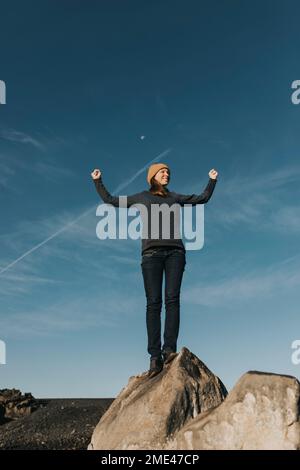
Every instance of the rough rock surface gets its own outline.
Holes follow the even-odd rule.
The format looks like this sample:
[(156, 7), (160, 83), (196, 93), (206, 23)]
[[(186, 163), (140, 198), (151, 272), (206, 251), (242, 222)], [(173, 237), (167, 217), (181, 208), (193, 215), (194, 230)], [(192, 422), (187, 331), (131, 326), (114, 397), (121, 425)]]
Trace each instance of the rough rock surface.
[(200, 450), (204, 449), (229, 450), (251, 449), (268, 450), (295, 450), (300, 449), (300, 429), (299, 412), (300, 384), (295, 377), (252, 371), (243, 375), (222, 404), (213, 410), (198, 416), (181, 429), (174, 438), (165, 444), (165, 449), (181, 449)]
[(186, 423), (197, 415), (221, 404), (227, 394), (226, 389), (218, 377), (213, 374), (199, 359), (185, 347), (177, 355), (170, 364), (165, 365), (163, 371), (154, 377), (148, 379), (147, 372), (140, 375), (131, 377), (126, 387), (122, 389), (108, 410), (102, 417), (94, 431), (91, 442), (88, 448), (92, 450), (107, 449), (161, 449), (167, 438), (180, 429)]
[[(30, 414), (38, 408), (38, 403), (36, 399), (29, 393), (22, 394), (20, 390), (14, 389), (0, 389), (0, 404), (5, 409), (4, 417), (10, 419), (16, 419)], [(0, 420), (1, 418), (1, 409), (0, 411)]]

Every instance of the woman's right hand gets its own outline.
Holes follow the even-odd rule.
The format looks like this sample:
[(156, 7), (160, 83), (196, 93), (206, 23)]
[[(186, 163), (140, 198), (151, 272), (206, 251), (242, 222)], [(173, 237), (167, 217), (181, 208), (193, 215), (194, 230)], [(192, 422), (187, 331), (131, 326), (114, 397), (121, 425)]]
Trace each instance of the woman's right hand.
[(94, 169), (94, 170), (91, 174), (91, 175), (93, 179), (94, 180), (95, 180), (99, 179), (102, 173), (101, 172), (99, 169)]

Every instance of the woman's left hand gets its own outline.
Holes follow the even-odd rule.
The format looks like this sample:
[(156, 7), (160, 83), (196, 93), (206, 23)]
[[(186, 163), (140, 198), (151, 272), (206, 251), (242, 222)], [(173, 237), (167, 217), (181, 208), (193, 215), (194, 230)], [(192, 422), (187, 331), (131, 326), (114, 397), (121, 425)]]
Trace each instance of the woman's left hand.
[(208, 172), (210, 173), (208, 174), (211, 179), (216, 179), (218, 175), (218, 172), (216, 170), (212, 169)]

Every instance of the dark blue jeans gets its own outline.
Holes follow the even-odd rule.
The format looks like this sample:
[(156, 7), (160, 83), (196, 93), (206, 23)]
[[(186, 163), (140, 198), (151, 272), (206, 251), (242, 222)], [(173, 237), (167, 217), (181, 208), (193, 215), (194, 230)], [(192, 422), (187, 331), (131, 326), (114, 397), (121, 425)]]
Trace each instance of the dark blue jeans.
[[(146, 316), (146, 320), (148, 339), (148, 353), (153, 357), (157, 357), (161, 355), (162, 350), (170, 350), (176, 352), (177, 348), (177, 340), (179, 331), (180, 317), (180, 291), (183, 274), (185, 269), (186, 259), (185, 251), (179, 248), (167, 247), (149, 248), (142, 257), (141, 265), (147, 302)], [(163, 274), (165, 271), (165, 312), (164, 343), (161, 349), (161, 324), (162, 292)]]

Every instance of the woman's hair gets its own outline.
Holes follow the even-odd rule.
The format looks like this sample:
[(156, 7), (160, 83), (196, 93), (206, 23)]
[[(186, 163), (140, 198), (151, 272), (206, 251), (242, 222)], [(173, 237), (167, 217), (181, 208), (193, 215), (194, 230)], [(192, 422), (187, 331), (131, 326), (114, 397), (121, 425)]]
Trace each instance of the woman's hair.
[(165, 186), (160, 184), (155, 178), (155, 174), (151, 179), (150, 182), (151, 186), (149, 190), (152, 194), (161, 195), (159, 196), (167, 197), (169, 191)]

